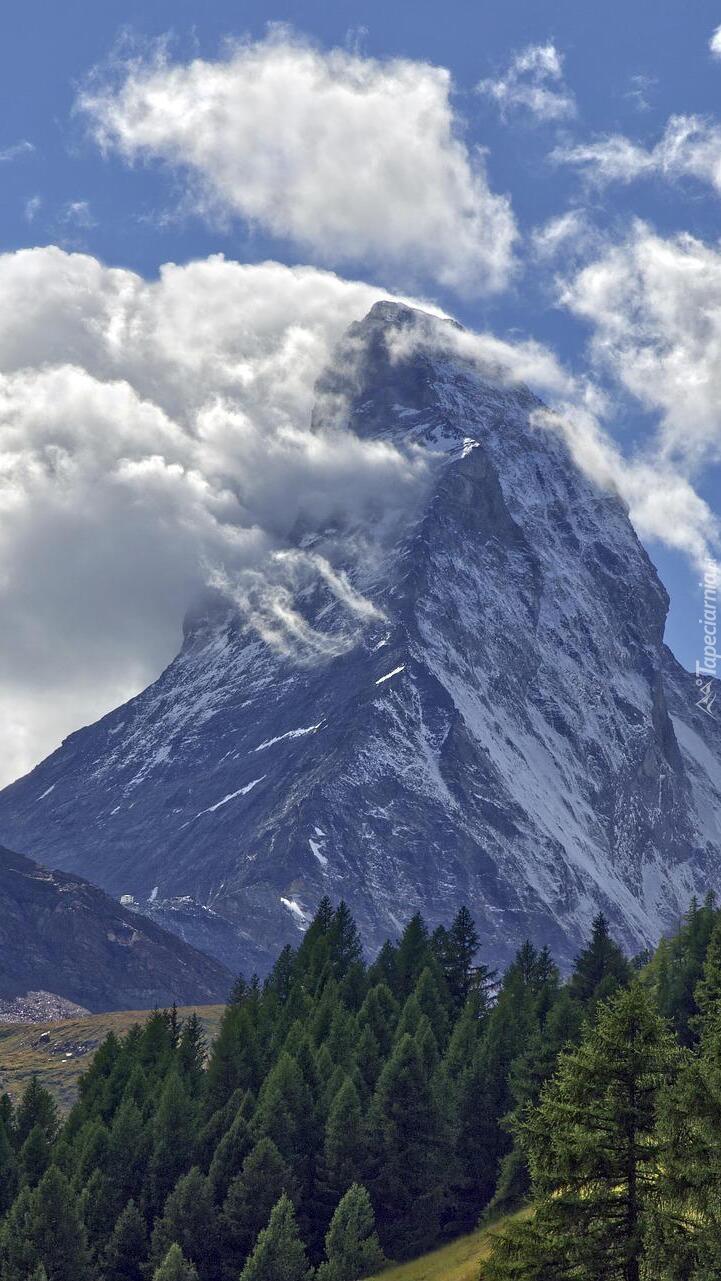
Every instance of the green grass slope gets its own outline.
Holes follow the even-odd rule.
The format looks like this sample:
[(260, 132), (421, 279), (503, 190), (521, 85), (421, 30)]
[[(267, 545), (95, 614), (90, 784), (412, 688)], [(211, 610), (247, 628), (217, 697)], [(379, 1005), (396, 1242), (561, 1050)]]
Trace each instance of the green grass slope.
[[(89, 1015), (43, 1024), (0, 1024), (0, 1092), (7, 1092), (16, 1100), (33, 1074), (52, 1092), (61, 1109), (67, 1112), (76, 1098), (78, 1078), (89, 1066), (98, 1047), (110, 1032), (122, 1037), (134, 1024), (145, 1022), (149, 1011), (117, 1011)], [(178, 1012), (181, 1019), (193, 1012), (197, 1013), (210, 1043), (217, 1033), (224, 1005), (181, 1008)]]
[(522, 1211), (519, 1215), (509, 1216), (466, 1236), (458, 1238), (449, 1244), (416, 1259), (389, 1268), (367, 1281), (478, 1281), (480, 1264), (489, 1255), (493, 1238), (507, 1229), (510, 1224), (527, 1215), (528, 1211)]

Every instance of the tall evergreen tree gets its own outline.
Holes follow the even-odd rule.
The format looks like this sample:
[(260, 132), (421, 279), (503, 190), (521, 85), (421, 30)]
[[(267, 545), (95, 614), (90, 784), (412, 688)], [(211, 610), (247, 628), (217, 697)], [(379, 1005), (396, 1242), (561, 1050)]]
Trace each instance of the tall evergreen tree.
[(101, 1269), (103, 1281), (143, 1281), (148, 1251), (148, 1241), (145, 1221), (134, 1201), (130, 1200), (118, 1218), (102, 1253), (101, 1260)]
[(149, 1211), (156, 1215), (161, 1211), (166, 1199), (183, 1173), (188, 1169), (194, 1145), (196, 1114), (194, 1104), (177, 1071), (174, 1067), (165, 1078), (152, 1128), (152, 1149), (149, 1160), (145, 1188), (145, 1198)]
[(151, 1238), (150, 1261), (155, 1268), (161, 1264), (172, 1244), (178, 1243), (186, 1259), (193, 1263), (201, 1279), (213, 1277), (217, 1267), (218, 1227), (216, 1211), (208, 1181), (197, 1167), (193, 1167), (189, 1172), (181, 1177), (167, 1199), (161, 1216), (156, 1219)]
[(241, 1274), (240, 1281), (305, 1281), (309, 1274), (309, 1270), (305, 1250), (299, 1236), (292, 1201), (284, 1194), (272, 1210), (267, 1227), (260, 1232), (254, 1249)]
[(90, 1260), (84, 1226), (78, 1211), (74, 1195), (66, 1178), (56, 1166), (50, 1166), (32, 1195), (27, 1225), (28, 1239), (47, 1273), (48, 1281), (90, 1281), (91, 1275)]
[(631, 974), (630, 966), (617, 943), (611, 938), (607, 918), (600, 912), (594, 919), (589, 943), (576, 959), (574, 970), (569, 986), (570, 994), (585, 1003), (609, 997), (619, 987), (628, 984)]
[(316, 1281), (357, 1281), (382, 1269), (386, 1262), (377, 1234), (373, 1209), (367, 1190), (355, 1182), (347, 1191), (338, 1205), (325, 1238), (326, 1260), (316, 1271)]
[(33, 1075), (24, 1093), (17, 1112), (14, 1134), (15, 1145), (19, 1151), (31, 1132), (36, 1126), (40, 1128), (50, 1144), (57, 1134), (58, 1124), (58, 1116), (57, 1107), (51, 1094), (40, 1082), (37, 1076)]
[(433, 965), (434, 960), (427, 928), (420, 913), (416, 913), (409, 921), (401, 937), (395, 957), (395, 995), (404, 1002), (410, 996), (425, 968)]
[(437, 1237), (444, 1190), (442, 1154), (442, 1111), (432, 1083), (428, 1078), (418, 1044), (407, 1034), (398, 1044), (392, 1056), (383, 1069), (373, 1101), (369, 1121), (377, 1171), (373, 1184), (374, 1199), (379, 1208), (379, 1225), (384, 1246), (392, 1257), (406, 1258), (429, 1247)]
[(493, 1262), (486, 1270), (488, 1281), (504, 1278), (556, 1278), (560, 1281), (640, 1281), (651, 1237), (658, 1229), (658, 1191), (665, 1155), (657, 1130), (657, 1110), (661, 1092), (675, 1076), (679, 1059), (677, 1048), (639, 982), (620, 992), (599, 1010), (597, 1022), (577, 1048), (562, 1056), (557, 1074), (544, 1091), (539, 1105), (529, 1116), (525, 1129), (532, 1173), (535, 1209), (532, 1225), (510, 1235), (498, 1245)]
[(246, 1158), (241, 1173), (232, 1182), (223, 1206), (220, 1224), (222, 1247), (221, 1253), (224, 1271), (235, 1281), (260, 1232), (269, 1221), (272, 1209), (285, 1193), (295, 1203), (298, 1197), (291, 1169), (281, 1156), (272, 1140), (266, 1137), (260, 1140)]
[(169, 1249), (165, 1258), (153, 1274), (153, 1281), (198, 1281), (198, 1274), (193, 1264), (184, 1258), (181, 1247), (175, 1242)]

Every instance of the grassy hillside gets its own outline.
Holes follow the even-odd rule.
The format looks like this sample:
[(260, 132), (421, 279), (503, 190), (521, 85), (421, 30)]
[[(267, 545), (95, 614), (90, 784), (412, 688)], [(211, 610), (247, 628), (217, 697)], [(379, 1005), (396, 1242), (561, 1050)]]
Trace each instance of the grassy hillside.
[(528, 1211), (522, 1211), (520, 1215), (510, 1216), (464, 1237), (459, 1238), (445, 1246), (419, 1258), (390, 1268), (369, 1281), (478, 1281), (480, 1262), (488, 1257), (493, 1237), (507, 1228), (509, 1224), (526, 1215)]
[[(46, 1024), (0, 1024), (0, 1092), (6, 1091), (15, 1097), (21, 1094), (30, 1077), (35, 1073), (52, 1093), (63, 1110), (67, 1110), (75, 1100), (78, 1078), (89, 1065), (96, 1050), (110, 1031), (122, 1036), (136, 1023), (144, 1021), (149, 1011), (117, 1011), (108, 1013), (92, 1014)], [(191, 1006), (178, 1011), (181, 1018), (195, 1011), (200, 1018), (209, 1041), (216, 1035), (224, 1006)]]

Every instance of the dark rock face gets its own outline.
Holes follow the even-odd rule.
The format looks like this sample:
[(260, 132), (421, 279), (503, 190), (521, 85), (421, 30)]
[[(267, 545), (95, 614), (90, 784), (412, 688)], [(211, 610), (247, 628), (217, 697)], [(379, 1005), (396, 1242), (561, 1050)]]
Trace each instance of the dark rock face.
[(212, 1003), (226, 1000), (233, 977), (221, 964), (191, 948), (138, 913), (127, 910), (90, 884), (73, 876), (45, 869), (25, 858), (0, 847), (0, 1004), (30, 992), (51, 993), (93, 1011), (151, 1008), (156, 1005)]
[[(131, 893), (164, 925), (235, 965), (263, 969), (284, 942), (298, 938), (323, 893), (349, 901), (371, 950), (420, 908), (433, 925), (468, 902), (482, 930), (485, 959), (503, 963), (526, 936), (570, 960), (599, 907), (629, 950), (650, 944), (685, 908), (691, 895), (721, 886), (721, 732), (718, 721), (697, 708), (693, 680), (662, 645), (668, 598), (617, 497), (596, 488), (575, 466), (561, 437), (537, 420), (542, 406), (527, 390), (484, 378), (454, 347), (455, 327), (390, 304), (380, 304), (350, 333), (334, 370), (321, 383), (316, 423), (343, 411), (354, 431), (426, 460), (426, 486), (412, 513), (366, 556), (346, 561), (353, 588), (374, 604), (353, 645), (341, 645), (348, 619), (343, 602), (324, 585), (308, 586), (297, 603), (308, 626), (329, 640), (324, 657), (277, 652), (225, 603), (194, 611), (180, 654), (152, 687), (90, 728), (71, 735), (54, 755), (0, 795), (0, 838), (89, 877), (114, 894)], [(364, 531), (341, 529), (304, 528), (298, 547), (331, 560)]]

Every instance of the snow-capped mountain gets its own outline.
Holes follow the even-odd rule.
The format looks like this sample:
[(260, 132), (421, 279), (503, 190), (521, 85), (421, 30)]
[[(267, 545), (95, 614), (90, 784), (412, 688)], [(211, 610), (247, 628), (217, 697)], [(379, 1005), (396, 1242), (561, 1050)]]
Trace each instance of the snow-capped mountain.
[(684, 911), (692, 894), (721, 887), (721, 731), (718, 720), (698, 706), (695, 683), (663, 645), (667, 595), (618, 498), (596, 487), (573, 463), (562, 436), (539, 422), (540, 403), (527, 389), (482, 376), (455, 341), (456, 327), (394, 304), (380, 303), (352, 330), (319, 391), (318, 424), (342, 411), (357, 435), (389, 443), (425, 469), (420, 494), (402, 519), (371, 512), (366, 527), (298, 528), (297, 554), (308, 573), (294, 595), (295, 646), (217, 595), (188, 619), (181, 653), (150, 688), (97, 723), (70, 736), (51, 757), (0, 795), (0, 840), (88, 878), (117, 895), (128, 894), (164, 924), (234, 965), (263, 967), (285, 941), (298, 938), (322, 895), (347, 899), (372, 949), (420, 909), (433, 925), (467, 902), (480, 923), (485, 959), (502, 963), (525, 937), (550, 944), (561, 959), (570, 959), (600, 906), (630, 950), (649, 944)]

